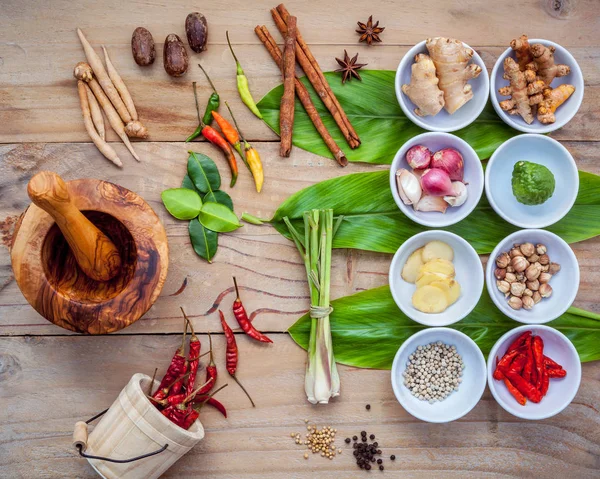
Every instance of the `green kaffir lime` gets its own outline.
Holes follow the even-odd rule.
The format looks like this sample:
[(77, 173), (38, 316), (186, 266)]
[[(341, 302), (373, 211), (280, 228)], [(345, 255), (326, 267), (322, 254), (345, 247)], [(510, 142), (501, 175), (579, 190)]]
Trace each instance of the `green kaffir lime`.
[(555, 189), (555, 179), (551, 171), (546, 167), (540, 164), (526, 161), (520, 161), (515, 164), (512, 175), (512, 186), (513, 194), (520, 203), (527, 205), (538, 205), (543, 203), (549, 199), (553, 194)]

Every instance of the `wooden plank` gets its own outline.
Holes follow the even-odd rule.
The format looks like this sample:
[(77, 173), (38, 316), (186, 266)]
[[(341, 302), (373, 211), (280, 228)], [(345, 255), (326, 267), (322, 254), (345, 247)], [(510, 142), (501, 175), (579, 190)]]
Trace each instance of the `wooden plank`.
[[(322, 478), (358, 477), (359, 472), (344, 438), (365, 430), (376, 435), (384, 454), (386, 473), (396, 477), (529, 477), (534, 470), (537, 477), (597, 478), (600, 449), (600, 414), (597, 409), (600, 392), (600, 362), (584, 364), (582, 385), (573, 403), (559, 415), (543, 421), (527, 422), (511, 416), (499, 407), (488, 391), (472, 412), (457, 422), (437, 425), (418, 421), (404, 411), (394, 398), (388, 372), (341, 367), (342, 396), (326, 406), (311, 406), (305, 399), (303, 388), (305, 353), (284, 335), (276, 335), (274, 344), (266, 347), (239, 336), (241, 355), (239, 376), (256, 400), (257, 408), (252, 409), (241, 391), (224, 372), (224, 341), (221, 335), (214, 337), (217, 363), (221, 373), (219, 384), (231, 383), (219, 396), (229, 409), (228, 420), (207, 407), (202, 416), (207, 437), (162, 477), (259, 478), (281, 478), (308, 479), (318, 473)], [(0, 411), (0, 477), (61, 477), (96, 478), (95, 472), (71, 449), (71, 436), (74, 422), (89, 418), (109, 405), (134, 372), (152, 373), (154, 366), (165, 368), (178, 340), (178, 335), (34, 338), (0, 338), (0, 396), (3, 406)], [(290, 432), (302, 432), (306, 425), (304, 419), (321, 426), (330, 425), (338, 430), (336, 444), (344, 452), (330, 461), (315, 455), (304, 461), (303, 449), (291, 440)], [(389, 461), (389, 454), (396, 454), (396, 462)]]
[[(84, 128), (72, 70), (77, 62), (86, 59), (73, 29), (60, 47), (60, 55), (56, 54), (57, 45), (41, 42), (22, 47), (15, 42), (0, 44), (0, 56), (3, 60), (0, 73), (0, 143), (23, 142), (90, 142)], [(162, 66), (161, 58), (162, 44), (157, 45), (158, 59), (152, 67), (139, 67), (133, 62), (129, 42), (118, 43), (108, 33), (102, 38), (89, 38), (97, 48), (104, 41), (115, 65), (124, 79), (135, 101), (140, 117), (148, 128), (152, 141), (183, 141), (194, 129), (197, 124), (191, 81), (198, 81), (200, 103), (204, 105), (211, 91), (196, 62), (201, 61), (224, 99), (229, 101), (250, 140), (272, 141), (278, 138), (263, 122), (258, 121), (239, 99), (235, 83), (235, 68), (226, 44), (213, 44), (206, 52), (191, 59), (189, 72), (183, 77), (175, 79), (168, 76)], [(599, 114), (600, 108), (600, 53), (597, 48), (577, 47), (571, 50), (584, 72), (586, 85), (585, 101), (577, 115), (563, 128), (552, 135), (561, 140), (600, 140)], [(361, 61), (368, 63), (368, 68), (395, 70), (409, 47), (385, 45), (376, 48), (350, 44), (336, 45), (310, 45), (323, 70), (333, 70), (338, 67), (334, 57), (341, 57), (344, 49), (359, 53)], [(265, 49), (254, 41), (252, 45), (238, 44), (235, 48), (248, 76), (254, 97), (258, 100), (280, 82), (280, 74)], [(506, 47), (475, 46), (490, 70)], [(109, 128), (107, 134), (112, 142), (118, 138)], [(506, 36), (506, 44), (512, 37)], [(273, 26), (273, 35), (278, 35)]]
[[(187, 225), (171, 218), (161, 204), (160, 193), (163, 189), (178, 186), (185, 172), (188, 146), (180, 143), (139, 143), (138, 150), (144, 161), (139, 164), (128, 158), (122, 145), (116, 145), (126, 162), (123, 172), (101, 157), (92, 144), (32, 144), (0, 146), (0, 197), (5, 198), (0, 207), (0, 218), (8, 231), (16, 216), (30, 204), (25, 190), (28, 179), (41, 169), (56, 171), (66, 179), (85, 177), (103, 178), (131, 189), (147, 200), (156, 211), (167, 230), (170, 246), (170, 270), (162, 295), (145, 317), (123, 332), (127, 333), (174, 332), (180, 330), (179, 305), (184, 306), (189, 314), (199, 318), (209, 318), (200, 325), (202, 330), (219, 328), (215, 304), (228, 309), (233, 301), (232, 278), (234, 274), (245, 288), (244, 297), (248, 311), (255, 312), (257, 327), (269, 331), (285, 331), (308, 307), (305, 272), (294, 246), (269, 226), (246, 225), (237, 232), (220, 236), (220, 248), (213, 265), (209, 265), (196, 256), (189, 244)], [(238, 184), (233, 190), (224, 189), (232, 194), (237, 214), (245, 211), (268, 219), (280, 203), (292, 193), (320, 180), (359, 171), (369, 171), (386, 168), (355, 164), (343, 169), (331, 161), (295, 148), (289, 161), (279, 158), (277, 143), (256, 144), (264, 157), (267, 182), (260, 196), (254, 191), (248, 172), (242, 167)], [(43, 334), (64, 334), (68, 332), (47, 322), (26, 303), (13, 279), (7, 247), (0, 246), (0, 322), (0, 335)], [(331, 297), (337, 298), (387, 283), (390, 255), (341, 250), (334, 253)], [(575, 305), (600, 313), (600, 307), (595, 286), (600, 282), (600, 238), (575, 244), (573, 248), (579, 260), (582, 281)], [(600, 173), (597, 157), (598, 143), (565, 143), (583, 170)], [(193, 147), (216, 158), (224, 178), (223, 184), (228, 184), (228, 175), (219, 155), (213, 147), (202, 143)], [(177, 291), (187, 276), (188, 284), (183, 293), (174, 297), (168, 295)], [(7, 232), (4, 242), (9, 242), (11, 232)]]
[[(338, 2), (289, 0), (285, 3), (292, 15), (298, 16), (299, 26), (304, 36), (312, 42), (326, 44), (357, 43), (358, 35), (354, 32), (357, 20), (365, 22), (370, 14), (387, 28), (381, 37), (386, 44), (401, 45), (414, 44), (422, 40), (425, 32), (436, 31), (440, 34), (457, 37), (468, 35), (464, 40), (469, 44), (497, 45), (498, 39), (515, 37), (522, 34), (525, 25), (531, 38), (558, 38), (566, 46), (597, 46), (600, 21), (597, 15), (597, 2), (593, 0), (554, 2), (547, 0), (523, 0), (518, 3), (477, 0), (449, 5), (443, 0), (434, 0), (402, 6), (380, 0), (370, 2), (367, 10), (364, 3), (356, 0), (343, 2), (343, 12)], [(170, 32), (185, 37), (184, 22), (186, 15), (196, 7), (185, 0), (174, 0), (164, 3), (145, 0), (127, 3), (116, 0), (90, 3), (81, 1), (55, 0), (41, 4), (34, 0), (3, 0), (3, 16), (11, 19), (12, 28), (4, 28), (0, 33), (0, 42), (15, 42), (26, 45), (37, 41), (56, 45), (77, 42), (72, 33), (77, 25), (85, 30), (94, 42), (104, 42), (110, 39), (125, 44), (130, 41), (132, 31), (139, 25), (148, 28), (160, 43)], [(269, 10), (280, 2), (272, 1), (258, 4), (248, 2), (214, 3), (201, 6), (208, 20), (211, 42), (224, 43), (225, 29), (234, 34), (236, 41), (257, 43), (251, 28), (257, 23), (272, 24)], [(38, 27), (43, 22), (43, 30)]]

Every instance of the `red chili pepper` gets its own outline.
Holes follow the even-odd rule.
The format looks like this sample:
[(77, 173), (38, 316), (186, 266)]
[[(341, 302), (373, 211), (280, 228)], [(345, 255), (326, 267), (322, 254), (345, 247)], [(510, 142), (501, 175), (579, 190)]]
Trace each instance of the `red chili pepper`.
[(220, 412), (226, 419), (227, 417), (227, 413), (226, 409), (224, 405), (214, 398), (205, 396), (198, 396), (197, 399), (206, 403), (212, 406)]
[(199, 339), (196, 335), (191, 322), (182, 308), (180, 308), (183, 314), (186, 319), (191, 331), (191, 335), (189, 343), (188, 361), (189, 365), (189, 374), (186, 387), (186, 393), (189, 394), (193, 393), (198, 368), (199, 366), (199, 360), (201, 348), (201, 343)]
[[(169, 395), (176, 395), (180, 394), (183, 389), (184, 391), (184, 385), (185, 377), (182, 377), (179, 381), (175, 382), (172, 387), (170, 392)], [(188, 372), (188, 368), (189, 364), (187, 360), (187, 358), (184, 362), (183, 372), (186, 373)]]
[(199, 396), (203, 396), (210, 392), (216, 383), (217, 379), (217, 369), (216, 365), (213, 360), (212, 343), (210, 332), (208, 332), (210, 351), (209, 350), (210, 356), (209, 363), (206, 368), (206, 381), (205, 379), (206, 386), (199, 391), (198, 394)]
[(517, 373), (508, 369), (504, 374), (509, 380), (526, 398), (535, 403), (539, 403), (542, 398), (541, 392), (532, 384), (527, 381), (523, 378)]
[(185, 339), (187, 331), (187, 321), (184, 324), (184, 331), (181, 346), (177, 349), (165, 374), (161, 381), (158, 389), (153, 396), (156, 399), (163, 399), (169, 393), (164, 393), (165, 388), (169, 385), (173, 385), (172, 383), (185, 372), (185, 364), (186, 360), (185, 355)]
[(513, 351), (505, 354), (502, 358), (497, 364), (496, 368), (493, 375), (494, 379), (498, 380), (502, 380), (503, 376), (502, 374), (502, 370), (508, 368), (515, 357), (520, 353), (517, 349)]
[(238, 357), (238, 350), (235, 336), (233, 332), (226, 322), (223, 314), (221, 310), (219, 310), (220, 318), (226, 341), (226, 368), (231, 377), (233, 378), (248, 397), (253, 407), (256, 407), (250, 395), (239, 381), (235, 375), (237, 367)]
[(186, 416), (182, 426), (184, 429), (189, 430), (189, 429), (199, 416), (199, 412), (193, 409)]
[(541, 389), (542, 385), (544, 366), (543, 352), (544, 346), (543, 339), (539, 336), (534, 336), (532, 343), (532, 348), (535, 366), (536, 374), (536, 388)]
[(567, 371), (563, 369), (560, 369), (546, 368), (545, 372), (548, 377), (551, 378), (562, 378), (566, 377), (567, 373)]
[(504, 378), (504, 382), (508, 390), (515, 398), (519, 404), (524, 405), (525, 405), (527, 400), (526, 399), (512, 383), (505, 376)]
[(519, 353), (514, 360), (510, 365), (507, 370), (502, 371), (504, 372), (508, 371), (513, 372), (514, 372), (518, 374), (522, 374), (523, 369), (527, 361), (527, 357), (526, 354), (520, 353)]
[(522, 347), (530, 336), (532, 335), (532, 331), (525, 331), (525, 332), (515, 339), (508, 348), (506, 352), (507, 353), (509, 353)]
[(528, 381), (534, 383), (532, 375), (535, 369), (535, 367), (532, 350), (531, 351), (532, 340), (531, 336), (527, 338), (523, 348), (525, 352), (527, 359), (524, 367), (522, 376)]
[(233, 304), (233, 312), (236, 319), (241, 328), (248, 336), (261, 342), (272, 343), (272, 340), (255, 328), (250, 321), (240, 298), (237, 282), (235, 276), (233, 278), (236, 294), (236, 298)]
[(541, 382), (540, 391), (543, 398), (547, 393), (549, 386), (549, 380), (550, 378), (547, 370), (544, 367), (542, 374), (542, 378)]
[(544, 360), (544, 364), (548, 367), (552, 369), (563, 369), (563, 367), (550, 358), (544, 355), (543, 358)]
[(202, 129), (202, 135), (210, 142), (222, 150), (229, 164), (231, 172), (231, 178), (230, 187), (234, 186), (237, 180), (238, 174), (238, 168), (236, 159), (232, 149), (228, 142), (221, 136), (219, 132), (210, 126), (204, 125)]

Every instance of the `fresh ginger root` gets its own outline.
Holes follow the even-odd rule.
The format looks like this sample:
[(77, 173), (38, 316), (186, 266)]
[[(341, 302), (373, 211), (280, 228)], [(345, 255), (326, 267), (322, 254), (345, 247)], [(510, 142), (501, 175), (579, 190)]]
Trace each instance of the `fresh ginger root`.
[(439, 80), (439, 88), (444, 92), (444, 107), (449, 114), (453, 114), (473, 97), (472, 87), (468, 84), (469, 80), (477, 77), (481, 72), (481, 67), (475, 64), (468, 64), (474, 53), (471, 49), (467, 48), (458, 40), (441, 37), (427, 39), (426, 46), (436, 69)]
[(538, 79), (542, 80), (549, 87), (554, 78), (568, 75), (570, 72), (570, 67), (562, 64), (555, 64), (554, 59), (555, 47), (547, 47), (541, 44), (533, 44), (530, 48), (534, 60), (528, 64), (527, 68), (536, 72)]
[(414, 111), (416, 115), (423, 117), (428, 115), (435, 116), (444, 106), (444, 94), (438, 87), (439, 80), (436, 75), (436, 69), (434, 63), (428, 55), (420, 53), (415, 56), (415, 62), (412, 66), (410, 84), (406, 84), (402, 85), (402, 90), (417, 107)]
[(556, 119), (554, 114), (558, 107), (564, 103), (574, 92), (576, 88), (572, 85), (566, 84), (562, 84), (554, 88), (545, 88), (543, 91), (543, 100), (539, 103), (537, 113), (538, 122), (539, 121), (543, 124), (555, 123)]
[(532, 106), (543, 101), (543, 97), (542, 92), (545, 86), (544, 82), (536, 79), (535, 73), (531, 70), (521, 71), (519, 65), (512, 57), (506, 57), (504, 61), (504, 73), (503, 78), (509, 81), (509, 85), (498, 90), (499, 94), (503, 96), (508, 96), (512, 97), (499, 103), (500, 107), (505, 111), (512, 115), (520, 115), (527, 124), (531, 124), (534, 119), (533, 109)]
[(510, 42), (510, 46), (515, 53), (516, 58), (519, 65), (520, 70), (524, 71), (529, 63), (531, 63), (534, 59), (530, 49), (530, 46), (527, 35), (523, 34), (521, 37), (514, 39)]

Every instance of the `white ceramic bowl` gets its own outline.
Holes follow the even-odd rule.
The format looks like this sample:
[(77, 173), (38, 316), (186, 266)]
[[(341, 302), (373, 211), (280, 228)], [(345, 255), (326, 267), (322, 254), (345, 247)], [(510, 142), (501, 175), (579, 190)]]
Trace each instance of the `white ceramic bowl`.
[[(390, 188), (395, 201), (402, 212), (413, 221), (422, 225), (432, 227), (444, 227), (452, 225), (464, 219), (475, 209), (483, 193), (484, 181), (483, 167), (477, 154), (469, 144), (457, 136), (448, 133), (438, 132), (430, 132), (413, 137), (402, 146), (395, 156), (390, 168)], [(396, 171), (402, 168), (412, 171), (406, 160), (406, 152), (415, 145), (424, 145), (433, 153), (444, 148), (453, 148), (460, 152), (463, 157), (464, 167), (464, 180), (467, 184), (468, 196), (466, 202), (459, 207), (448, 207), (446, 213), (415, 211), (412, 205), (405, 205), (399, 194), (396, 181)]]
[[(561, 412), (571, 403), (577, 392), (581, 381), (581, 363), (576, 349), (569, 339), (562, 333), (550, 327), (542, 325), (524, 325), (511, 330), (501, 337), (493, 347), (488, 358), (487, 369), (488, 385), (493, 396), (503, 409), (517, 417), (530, 420), (539, 420), (551, 417)], [(510, 344), (521, 334), (529, 330), (536, 336), (540, 336), (544, 343), (544, 354), (561, 365), (567, 372), (566, 378), (551, 378), (546, 396), (537, 404), (529, 401), (523, 406), (518, 403), (508, 390), (503, 381), (498, 381), (493, 378), (493, 373), (495, 369), (496, 357), (501, 358)]]
[[(579, 177), (576, 163), (567, 149), (557, 141), (547, 136), (535, 134), (517, 135), (506, 141), (494, 152), (487, 165), (485, 173), (485, 190), (488, 201), (497, 214), (510, 223), (521, 228), (543, 228), (555, 223), (565, 216), (571, 209), (576, 200), (579, 187)], [(555, 178), (555, 190), (552, 196), (544, 203), (540, 205), (525, 205), (517, 201), (512, 191), (512, 175), (515, 164), (520, 161), (528, 161), (544, 165), (551, 171)]]
[[(392, 388), (397, 399), (404, 409), (416, 418), (433, 423), (443, 423), (457, 420), (471, 411), (481, 398), (486, 386), (486, 366), (485, 359), (481, 351), (474, 341), (463, 333), (449, 328), (429, 328), (416, 333), (406, 340), (399, 349), (394, 359), (391, 371)], [(432, 403), (414, 397), (404, 383), (402, 375), (406, 367), (410, 355), (415, 351), (418, 346), (423, 346), (436, 341), (455, 346), (465, 365), (461, 383), (458, 390), (449, 395), (445, 400)]]
[[(389, 284), (392, 295), (396, 303), (405, 315), (418, 323), (428, 326), (446, 326), (458, 322), (469, 314), (476, 306), (483, 291), (484, 283), (484, 272), (479, 256), (473, 247), (461, 237), (453, 233), (439, 230), (430, 230), (415, 235), (403, 243), (393, 257), (389, 272)], [(439, 240), (448, 244), (454, 251), (454, 264), (456, 275), (456, 280), (460, 284), (461, 292), (459, 299), (442, 313), (424, 313), (416, 309), (412, 304), (412, 297), (417, 285), (405, 281), (401, 276), (402, 269), (409, 256), (416, 250), (433, 240)]]
[[(414, 113), (415, 106), (401, 90), (402, 85), (410, 83), (412, 67), (416, 55), (420, 53), (428, 54), (426, 46), (426, 41), (422, 41), (409, 50), (402, 59), (398, 67), (395, 79), (395, 89), (397, 98), (401, 108), (407, 117), (415, 124), (429, 131), (450, 132), (458, 130), (467, 126), (477, 119), (486, 105), (489, 95), (489, 76), (484, 62), (474, 49), (474, 54), (471, 62), (480, 66), (482, 70), (478, 77), (469, 81), (473, 91), (473, 98), (453, 114), (448, 114), (444, 108), (435, 116), (420, 117)], [(463, 42), (466, 47), (470, 47)]]
[[(527, 324), (541, 324), (549, 322), (564, 314), (574, 301), (579, 288), (580, 276), (578, 261), (573, 251), (567, 243), (558, 236), (546, 230), (532, 229), (525, 229), (516, 232), (506, 237), (499, 243), (491, 254), (486, 267), (486, 283), (490, 297), (503, 314), (519, 322)], [(561, 270), (553, 277), (549, 283), (552, 288), (552, 295), (548, 298), (543, 299), (530, 310), (521, 309), (516, 311), (509, 306), (503, 293), (498, 290), (494, 273), (496, 267), (495, 259), (502, 252), (509, 252), (515, 243), (521, 244), (527, 242), (535, 244), (540, 243), (546, 245), (550, 261), (561, 265)]]
[(510, 55), (515, 58), (514, 51), (509, 47), (501, 54), (493, 68), (490, 78), (491, 101), (494, 108), (502, 120), (508, 125), (520, 131), (528, 133), (548, 133), (564, 126), (574, 117), (581, 105), (584, 94), (584, 81), (582, 72), (576, 60), (565, 48), (551, 41), (540, 39), (529, 39), (530, 44), (540, 43), (548, 47), (553, 46), (556, 50), (554, 54), (555, 63), (568, 65), (571, 70), (569, 75), (555, 79), (550, 86), (555, 87), (561, 84), (571, 84), (575, 86), (575, 91), (569, 99), (558, 108), (555, 114), (556, 122), (551, 124), (543, 125), (536, 118), (530, 126), (518, 115), (510, 115), (501, 109), (498, 103), (509, 98), (499, 95), (498, 89), (508, 85), (509, 81), (502, 79), (504, 71), (503, 64), (505, 58)]

